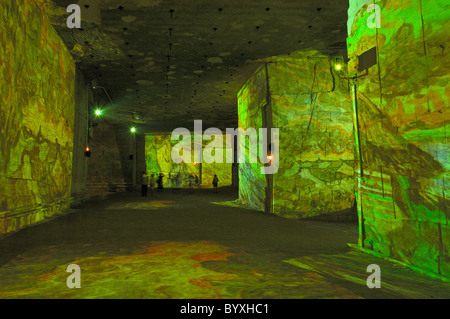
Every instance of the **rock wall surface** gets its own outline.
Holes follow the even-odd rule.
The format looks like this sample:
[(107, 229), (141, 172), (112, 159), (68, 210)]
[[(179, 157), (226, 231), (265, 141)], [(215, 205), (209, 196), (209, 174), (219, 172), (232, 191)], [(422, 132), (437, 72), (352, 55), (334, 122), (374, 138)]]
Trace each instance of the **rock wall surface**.
[[(351, 0), (349, 9), (348, 36), (349, 71), (351, 76), (360, 76), (356, 82), (354, 98), (356, 114), (359, 124), (360, 161), (358, 171), (357, 201), (361, 225), (360, 244), (366, 248), (437, 274), (449, 276), (449, 251), (450, 235), (449, 224), (448, 179), (449, 157), (448, 134), (450, 81), (450, 60), (448, 46), (450, 22), (449, 1), (432, 0), (376, 1), (369, 2), (379, 9), (379, 27), (373, 25), (376, 11), (368, 9), (368, 2)], [(358, 70), (360, 55), (376, 47), (376, 64), (367, 70)]]
[(70, 199), (73, 142), (75, 70), (73, 59), (42, 10), (34, 1), (16, 0), (0, 1), (0, 172), (0, 234), (10, 233), (59, 213), (68, 207)]
[[(253, 75), (241, 90), (238, 96), (239, 108), (239, 126), (244, 129), (266, 127), (270, 121), (272, 126), (279, 129), (279, 169), (273, 176), (273, 200), (272, 213), (289, 218), (305, 218), (342, 213), (346, 210), (350, 213), (355, 204), (355, 193), (354, 170), (355, 160), (351, 97), (344, 64), (339, 72), (335, 70), (335, 64), (330, 58), (315, 51), (306, 52), (269, 58)], [(240, 172), (239, 181), (240, 201), (248, 206), (262, 211), (271, 206), (266, 201), (268, 195), (265, 190), (268, 184), (266, 177), (260, 170), (264, 164), (259, 160), (258, 163), (239, 163)], [(246, 140), (244, 148), (249, 149), (249, 144)]]

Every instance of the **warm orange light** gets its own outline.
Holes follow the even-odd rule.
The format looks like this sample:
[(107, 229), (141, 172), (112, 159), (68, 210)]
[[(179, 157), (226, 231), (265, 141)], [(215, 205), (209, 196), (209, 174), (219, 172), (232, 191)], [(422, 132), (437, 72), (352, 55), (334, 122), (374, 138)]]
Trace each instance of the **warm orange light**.
[(90, 151), (89, 147), (86, 147), (86, 152)]

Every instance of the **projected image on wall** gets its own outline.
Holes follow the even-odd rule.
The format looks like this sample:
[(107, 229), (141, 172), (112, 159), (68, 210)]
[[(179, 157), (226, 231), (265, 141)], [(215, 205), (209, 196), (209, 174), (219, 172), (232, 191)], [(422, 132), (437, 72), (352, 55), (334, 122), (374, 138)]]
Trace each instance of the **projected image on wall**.
[[(155, 180), (161, 172), (164, 176), (163, 180), (165, 188), (187, 188), (192, 187), (213, 188), (212, 181), (216, 174), (219, 180), (219, 187), (228, 186), (232, 184), (232, 163), (226, 163), (225, 158), (225, 143), (226, 139), (224, 139), (224, 148), (223, 152), (224, 158), (223, 163), (206, 163), (204, 160), (202, 164), (194, 161), (194, 139), (192, 134), (191, 141), (191, 149), (192, 151), (190, 163), (185, 162), (177, 163), (173, 162), (171, 155), (172, 149), (177, 143), (180, 148), (190, 139), (171, 140), (171, 134), (161, 135), (149, 135), (145, 136), (145, 152), (146, 168), (149, 175), (154, 174)], [(206, 140), (202, 144), (202, 148), (212, 141)]]

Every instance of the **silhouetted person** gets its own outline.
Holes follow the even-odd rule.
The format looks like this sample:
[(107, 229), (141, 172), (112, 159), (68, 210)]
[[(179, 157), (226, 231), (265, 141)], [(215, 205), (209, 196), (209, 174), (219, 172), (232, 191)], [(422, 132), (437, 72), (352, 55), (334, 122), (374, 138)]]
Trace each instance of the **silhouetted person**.
[(218, 184), (219, 180), (217, 176), (218, 175), (214, 175), (213, 182), (214, 192), (217, 193), (218, 191)]
[(146, 196), (147, 196), (148, 184), (149, 180), (148, 177), (147, 172), (143, 172), (141, 179), (141, 193), (143, 197)]
[(199, 179), (197, 175), (195, 175), (195, 186), (198, 187), (199, 185)]
[(157, 181), (158, 187), (158, 191), (162, 192), (163, 190), (163, 179), (164, 175), (161, 173), (160, 173)]

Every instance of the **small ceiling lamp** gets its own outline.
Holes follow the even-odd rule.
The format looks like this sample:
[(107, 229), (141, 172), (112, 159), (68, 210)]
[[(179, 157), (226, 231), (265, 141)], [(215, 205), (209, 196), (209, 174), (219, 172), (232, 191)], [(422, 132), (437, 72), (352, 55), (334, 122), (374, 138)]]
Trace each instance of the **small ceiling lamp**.
[(101, 116), (103, 112), (102, 109), (98, 108), (96, 109), (95, 109), (94, 113), (96, 117), (97, 117)]

